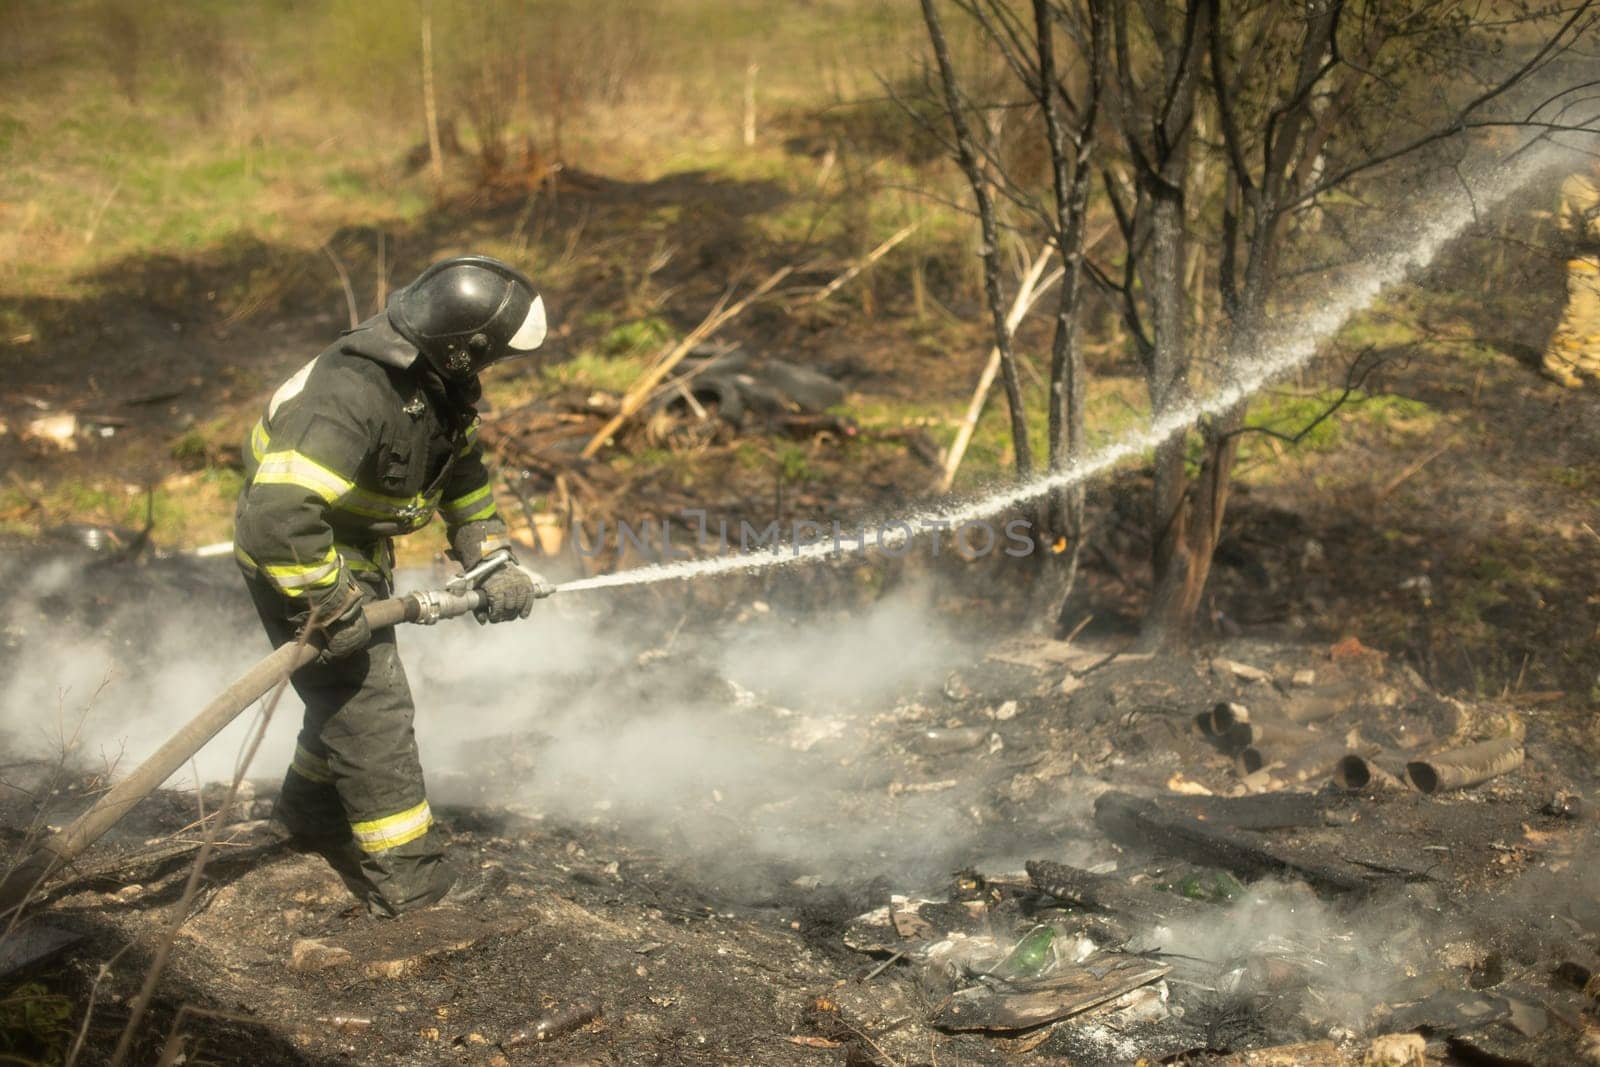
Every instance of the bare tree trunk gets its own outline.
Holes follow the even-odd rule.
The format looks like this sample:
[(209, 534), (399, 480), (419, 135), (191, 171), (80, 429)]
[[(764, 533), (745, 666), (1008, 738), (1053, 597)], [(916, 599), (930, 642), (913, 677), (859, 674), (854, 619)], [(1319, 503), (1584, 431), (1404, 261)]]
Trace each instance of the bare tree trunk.
[(743, 97), (742, 142), (747, 149), (756, 144), (757, 126), (756, 99), (756, 84), (760, 66), (752, 59), (747, 65)]
[(1012, 343), (1012, 334), (1006, 323), (1006, 306), (1001, 292), (998, 229), (993, 198), (979, 162), (972, 131), (966, 117), (943, 26), (933, 0), (921, 0), (921, 6), (940, 74), (946, 111), (951, 123), (957, 149), (957, 160), (972, 189), (979, 213), (985, 296), (992, 317), (996, 348), (1000, 351), (1002, 377), (1009, 409), (1016, 468), (1019, 477), (1026, 478), (1032, 473), (1033, 465), (1019, 378)]
[[(1190, 488), (1186, 465), (1188, 434), (1177, 434), (1160, 443), (1155, 450), (1151, 522), (1155, 584), (1144, 622), (1145, 643), (1180, 645), (1187, 641), (1191, 616), (1185, 612), (1189, 603), (1198, 603), (1197, 577), (1203, 586), (1205, 565), (1194, 558)], [(1184, 290), (1185, 243), (1182, 202), (1172, 190), (1152, 190), (1151, 236), (1146, 258), (1145, 285), (1149, 306), (1154, 348), (1146, 371), (1153, 418), (1161, 418), (1190, 401), (1188, 334), (1188, 308)]]
[(429, 147), (431, 174), (436, 193), (443, 185), (443, 166), (435, 92), (432, 35), (432, 0), (423, 0), (421, 24), (422, 76), (425, 117)]
[[(1066, 94), (1059, 84), (1054, 45), (1054, 15), (1050, 0), (1033, 0), (1038, 66), (1037, 94), (1045, 124), (1051, 160), (1055, 212), (1053, 237), (1061, 262), (1062, 275), (1052, 346), (1048, 432), (1050, 471), (1061, 471), (1082, 455), (1085, 445), (1085, 399), (1088, 377), (1080, 335), (1084, 247), (1086, 236), (1091, 167), (1109, 37), (1103, 0), (1087, 0), (1091, 31), (1088, 94), (1076, 119), (1070, 152), (1057, 98)], [(1076, 581), (1084, 530), (1084, 487), (1078, 485), (1051, 493), (1048, 510), (1049, 536), (1035, 619), (1042, 627), (1056, 629)]]
[[(1226, 200), (1247, 207), (1246, 254), (1241, 278), (1238, 273), (1233, 222), (1226, 223), (1221, 282), (1228, 321), (1217, 337), (1226, 376), (1261, 357), (1266, 301), (1276, 281), (1276, 265), (1284, 220), (1282, 204), (1302, 161), (1299, 154), (1317, 150), (1302, 137), (1313, 120), (1312, 90), (1330, 69), (1328, 61), (1341, 7), (1337, 0), (1309, 0), (1292, 93), (1265, 128), (1264, 167), (1259, 183), (1252, 181), (1241, 152), (1233, 152)], [(1199, 611), (1226, 512), (1240, 429), (1244, 425), (1247, 403), (1241, 402), (1201, 426), (1201, 465), (1191, 484), (1184, 471), (1187, 436), (1158, 450), (1156, 470), (1156, 583), (1144, 628), (1146, 642), (1173, 645), (1186, 644)], [(1221, 10), (1216, 0), (1205, 0), (1206, 24), (1200, 32), (1210, 38), (1211, 77), (1220, 118), (1231, 148), (1236, 148), (1236, 114), (1224, 88), (1230, 77), (1223, 65)], [(1166, 408), (1152, 386), (1153, 407), (1159, 412)], [(1158, 270), (1157, 287), (1165, 291), (1166, 281)], [(1161, 350), (1159, 313), (1156, 325), (1158, 354)], [(1154, 256), (1162, 257), (1158, 239)]]
[[(1151, 27), (1162, 49), (1162, 91), (1148, 114), (1153, 137), (1143, 128), (1138, 110), (1125, 12), (1117, 7), (1116, 46), (1123, 96), (1123, 130), (1136, 161), (1139, 203), (1148, 218), (1139, 271), (1148, 308), (1151, 336), (1145, 367), (1153, 420), (1162, 418), (1192, 403), (1193, 355), (1191, 349), (1189, 296), (1185, 287), (1188, 263), (1185, 191), (1190, 168), (1192, 133), (1209, 13), (1205, 0), (1190, 0), (1182, 9), (1181, 34), (1169, 19)], [(1196, 542), (1193, 491), (1186, 468), (1188, 434), (1177, 435), (1156, 446), (1150, 521), (1155, 582), (1143, 626), (1143, 642), (1148, 646), (1186, 644), (1209, 566), (1209, 549)]]

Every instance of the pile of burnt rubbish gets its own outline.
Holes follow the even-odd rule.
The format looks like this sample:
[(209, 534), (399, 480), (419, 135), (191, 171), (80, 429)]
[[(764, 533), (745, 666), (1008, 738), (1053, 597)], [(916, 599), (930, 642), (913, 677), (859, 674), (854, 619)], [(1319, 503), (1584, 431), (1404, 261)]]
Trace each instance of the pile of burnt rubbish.
[(1011, 1052), (1039, 1050), (1075, 1064), (1146, 1062), (1228, 1062), (1242, 1064), (1423, 1064), (1445, 1056), (1486, 1057), (1497, 1063), (1577, 1062), (1595, 1052), (1600, 990), (1592, 939), (1573, 938), (1558, 946), (1532, 933), (1540, 947), (1518, 959), (1475, 932), (1474, 921), (1494, 922), (1485, 909), (1448, 922), (1437, 905), (1449, 891), (1427, 874), (1367, 861), (1327, 834), (1351, 835), (1347, 806), (1364, 802), (1327, 791), (1323, 794), (1283, 793), (1241, 797), (1139, 797), (1113, 790), (1098, 797), (1094, 818), (1121, 858), (1079, 866), (1050, 859), (1029, 860), (1017, 874), (961, 873), (940, 900), (901, 894), (854, 919), (843, 936), (847, 945), (878, 960), (859, 980), (815, 1000), (808, 1023), (816, 1038), (847, 1044), (870, 1036), (878, 1062), (899, 1062), (921, 1042), (980, 1037)]

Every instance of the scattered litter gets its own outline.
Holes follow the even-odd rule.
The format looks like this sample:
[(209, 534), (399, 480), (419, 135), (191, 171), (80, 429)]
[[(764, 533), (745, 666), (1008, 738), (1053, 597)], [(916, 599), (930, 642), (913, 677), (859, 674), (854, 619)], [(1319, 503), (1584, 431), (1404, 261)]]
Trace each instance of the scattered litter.
[(24, 442), (37, 442), (42, 445), (66, 452), (76, 451), (78, 447), (79, 422), (76, 416), (70, 413), (56, 413), (31, 420), (24, 428), (21, 437)]
[(1169, 778), (1166, 784), (1166, 789), (1171, 792), (1184, 795), (1199, 796), (1209, 796), (1214, 795), (1212, 790), (1200, 783), (1189, 780), (1181, 772), (1177, 772)]
[(1005, 991), (978, 984), (955, 993), (933, 1013), (933, 1024), (950, 1031), (1013, 1031), (1026, 1029), (1078, 1014), (1107, 1003), (1137, 987), (1153, 983), (1168, 974), (1172, 967), (1130, 955), (1108, 954), (1061, 970), (1032, 982), (1008, 984)]
[(1363, 1059), (1363, 1067), (1424, 1067), (1426, 1052), (1426, 1040), (1422, 1035), (1413, 1033), (1382, 1034), (1373, 1038)]
[(1041, 924), (1024, 936), (992, 973), (996, 976), (1007, 979), (1029, 978), (1038, 976), (1053, 959), (1052, 949), (1054, 944), (1056, 931), (1052, 926)]
[(1273, 679), (1269, 672), (1246, 664), (1224, 658), (1217, 658), (1212, 660), (1212, 669), (1220, 675), (1231, 676), (1238, 680), (1251, 683), (1271, 683)]
[(1347, 1062), (1332, 1041), (1318, 1040), (1274, 1047), (1244, 1051), (1214, 1062), (1220, 1067), (1345, 1067)]
[(564, 1006), (552, 1009), (539, 1018), (531, 1027), (516, 1032), (501, 1043), (503, 1048), (513, 1048), (525, 1044), (547, 1041), (575, 1031), (601, 1018), (603, 1005), (597, 996), (587, 996)]
[(969, 726), (953, 728), (930, 728), (920, 733), (912, 743), (912, 747), (921, 754), (931, 756), (952, 754), (974, 749), (988, 740), (989, 732), (984, 727)]
[(1558, 792), (1541, 808), (1541, 813), (1556, 817), (1577, 820), (1586, 820), (1592, 813), (1592, 807), (1579, 795), (1574, 793)]
[(935, 781), (906, 783), (902, 782), (891, 782), (888, 787), (888, 793), (891, 797), (903, 794), (921, 794), (942, 792), (953, 788), (961, 783), (956, 779), (945, 779)]
[(369, 1017), (342, 1015), (334, 1015), (317, 1018), (316, 1023), (341, 1033), (350, 1034), (363, 1032), (371, 1028), (373, 1020)]
[(313, 972), (344, 965), (352, 961), (353, 957), (349, 950), (328, 944), (322, 940), (311, 938), (305, 938), (294, 942), (291, 949), (290, 969), (300, 972)]

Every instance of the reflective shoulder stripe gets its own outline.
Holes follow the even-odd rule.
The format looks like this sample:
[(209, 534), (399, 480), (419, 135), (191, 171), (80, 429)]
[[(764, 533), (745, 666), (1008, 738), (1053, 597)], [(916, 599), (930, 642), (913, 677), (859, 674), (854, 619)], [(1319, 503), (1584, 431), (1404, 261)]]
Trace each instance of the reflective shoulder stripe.
[(253, 458), (259, 464), (270, 448), (270, 439), (263, 420), (258, 420), (251, 432), (250, 442)]
[(429, 802), (425, 799), (418, 804), (401, 812), (374, 820), (351, 823), (351, 829), (358, 845), (366, 852), (379, 852), (405, 844), (426, 834), (433, 824)]
[(287, 485), (305, 489), (331, 505), (353, 492), (354, 483), (299, 452), (286, 450), (268, 453), (262, 459), (252, 481), (258, 485)]
[(280, 406), (299, 395), (303, 390), (317, 362), (317, 357), (308, 362), (278, 388), (269, 402), (268, 419), (276, 414)]
[(322, 784), (331, 784), (334, 780), (327, 759), (312, 752), (297, 742), (290, 768), (300, 776), (312, 782)]

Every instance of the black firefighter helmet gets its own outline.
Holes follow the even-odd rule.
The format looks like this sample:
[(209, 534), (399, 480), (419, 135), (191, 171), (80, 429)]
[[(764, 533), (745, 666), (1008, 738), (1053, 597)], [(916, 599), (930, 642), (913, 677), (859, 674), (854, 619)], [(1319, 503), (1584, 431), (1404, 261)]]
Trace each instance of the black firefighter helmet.
[(392, 294), (387, 304), (387, 315), (394, 329), (413, 344), (441, 375), (454, 379), (470, 378), (490, 364), (534, 351), (542, 344), (547, 331), (543, 300), (527, 277), (508, 264), (488, 256), (468, 255), (445, 259), (430, 266), (410, 284)]

